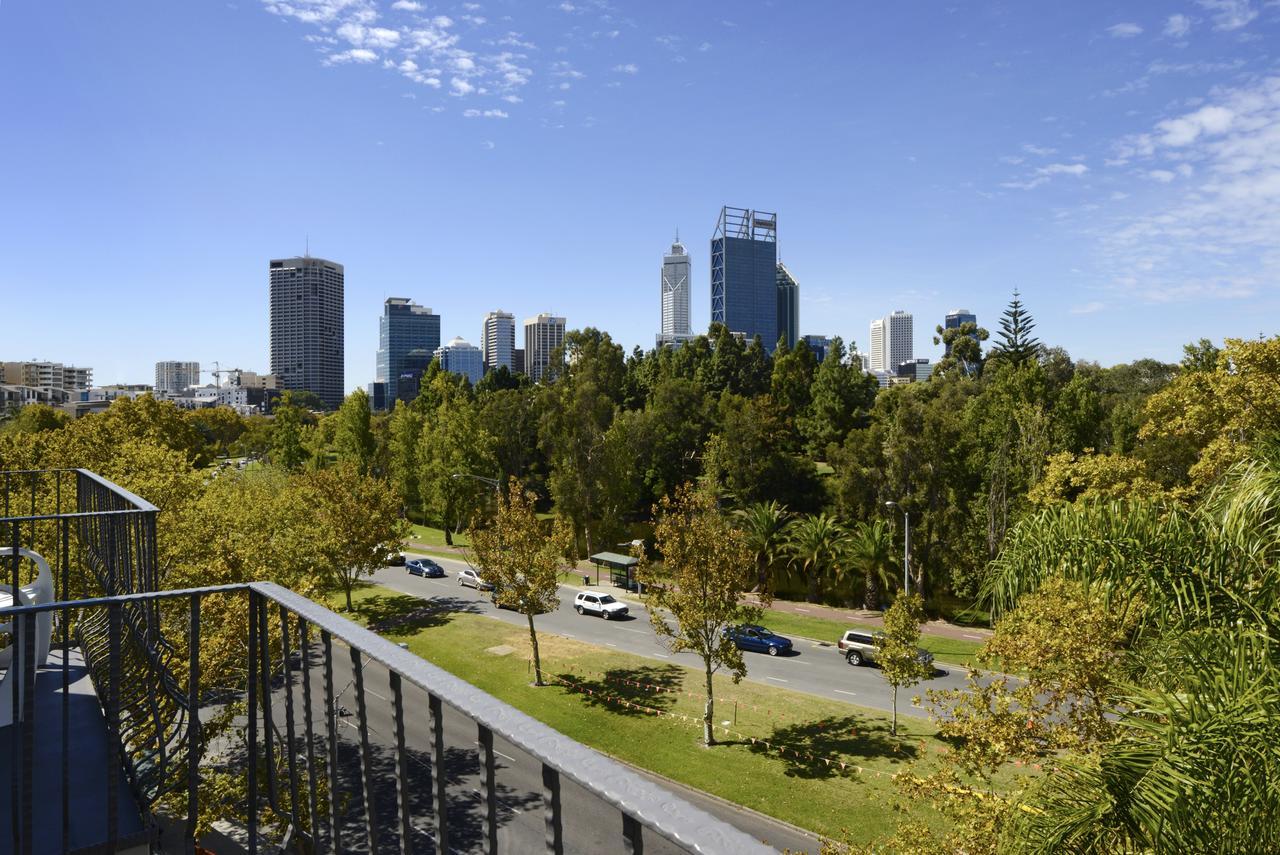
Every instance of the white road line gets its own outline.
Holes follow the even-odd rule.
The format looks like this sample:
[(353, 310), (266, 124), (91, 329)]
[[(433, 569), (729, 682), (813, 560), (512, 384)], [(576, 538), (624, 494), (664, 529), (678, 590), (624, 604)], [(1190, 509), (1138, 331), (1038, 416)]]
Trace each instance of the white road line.
[(787, 680), (782, 678), (771, 676), (766, 675), (766, 679), (772, 680), (785, 683), (790, 682)]
[(670, 658), (669, 654), (659, 653), (653, 653), (652, 655), (656, 657), (663, 658)]
[(801, 660), (796, 660), (791, 664), (797, 665), (812, 666), (812, 663)]
[(616, 644), (612, 642), (606, 642), (607, 646), (614, 647), (612, 648), (617, 648), (617, 644)]
[(834, 692), (851, 696), (856, 696), (856, 693), (843, 690), (834, 689)]
[(390, 699), (375, 691), (371, 689), (366, 686), (364, 690), (366, 694), (372, 695), (386, 702), (390, 702)]
[(639, 634), (649, 634), (642, 630), (631, 629), (627, 627), (618, 627), (619, 630), (631, 632)]
[[(515, 758), (509, 756), (502, 752), (494, 750), (495, 755), (506, 759), (514, 763), (517, 762)], [(480, 743), (477, 741), (473, 741), (473, 745), (480, 746)]]
[(795, 607), (795, 611), (804, 612), (809, 613), (811, 610), (805, 608), (799, 607)]
[(984, 636), (973, 634), (961, 634), (966, 638), (981, 640), (983, 640)]

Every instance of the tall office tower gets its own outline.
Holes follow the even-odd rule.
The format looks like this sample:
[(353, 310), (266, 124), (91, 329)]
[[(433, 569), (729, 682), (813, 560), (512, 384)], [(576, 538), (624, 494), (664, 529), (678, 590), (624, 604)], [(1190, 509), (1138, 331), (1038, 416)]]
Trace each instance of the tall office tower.
[[(966, 309), (954, 309), (947, 313), (944, 323), (944, 329), (958, 328), (965, 323), (974, 323), (976, 326), (976, 315), (970, 312)], [(949, 356), (951, 348), (948, 344), (945, 349), (945, 353)], [(976, 334), (972, 337), (977, 340)]]
[(825, 360), (827, 353), (831, 346), (831, 341), (828, 336), (810, 334), (802, 337), (802, 341), (806, 343), (818, 363), (822, 363)]
[(883, 318), (872, 321), (870, 329), (871, 350), (870, 357), (870, 369), (873, 373), (880, 372), (895, 373), (899, 364), (913, 360), (913, 316), (905, 311), (899, 310)]
[(775, 342), (785, 337), (788, 348), (794, 348), (799, 340), (799, 283), (780, 260), (776, 268), (776, 278), (778, 331), (774, 338)]
[(407, 298), (391, 297), (384, 302), (384, 312), (380, 319), (380, 345), (377, 355), (375, 382), (385, 382), (385, 403), (389, 409), (399, 397), (397, 381), (406, 368), (405, 361), (407, 354), (414, 350), (423, 350), (432, 354), (440, 345), (440, 316), (432, 313), (431, 309), (416, 304)]
[(271, 338), (270, 349), (271, 373), (275, 375), (281, 390), (310, 391), (318, 395), (327, 407), (336, 409), (342, 403), (344, 392), (344, 267), (340, 264), (315, 257), (306, 256), (269, 261)]
[(496, 370), (499, 366), (506, 366), (509, 371), (515, 371), (514, 357), (515, 345), (515, 327), (513, 314), (499, 310), (486, 314), (482, 331), (480, 349), (482, 353), (484, 370)]
[(766, 349), (771, 354), (778, 340), (777, 235), (777, 214), (723, 206), (711, 243), (711, 322), (725, 325), (730, 332), (743, 334), (747, 340), (758, 335)]
[(565, 333), (566, 319), (543, 313), (524, 321), (524, 354), (525, 372), (535, 383), (542, 379), (551, 365), (552, 353), (563, 345)]
[(685, 247), (676, 236), (668, 254), (664, 255), (661, 276), (661, 331), (657, 338), (657, 345), (673, 345), (692, 337), (690, 305), (691, 281), (691, 261)]
[(199, 385), (200, 373), (200, 366), (198, 362), (167, 361), (160, 361), (155, 364), (155, 378), (154, 389), (156, 393), (179, 393), (190, 386)]
[(442, 370), (466, 376), (473, 386), (480, 381), (484, 374), (484, 365), (481, 350), (460, 337), (456, 337), (445, 345), (436, 349), (434, 355), (439, 361)]

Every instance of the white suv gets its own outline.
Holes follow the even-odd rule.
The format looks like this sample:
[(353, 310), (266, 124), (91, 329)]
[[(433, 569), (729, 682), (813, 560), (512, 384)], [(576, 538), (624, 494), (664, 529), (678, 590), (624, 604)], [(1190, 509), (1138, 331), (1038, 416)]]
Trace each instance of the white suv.
[(579, 615), (589, 613), (598, 615), (606, 619), (622, 617), (628, 615), (628, 607), (608, 594), (589, 591), (585, 591), (577, 594), (575, 598), (574, 607)]
[(469, 586), (481, 591), (488, 591), (493, 590), (493, 584), (482, 579), (477, 571), (471, 568), (465, 568), (457, 573), (458, 582), (460, 586)]

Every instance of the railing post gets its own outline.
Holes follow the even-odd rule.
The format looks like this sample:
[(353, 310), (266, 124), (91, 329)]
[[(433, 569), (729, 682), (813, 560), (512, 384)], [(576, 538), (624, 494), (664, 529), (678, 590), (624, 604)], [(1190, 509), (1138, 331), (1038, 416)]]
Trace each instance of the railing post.
[(440, 697), (429, 693), (429, 707), (432, 735), (432, 760), (431, 769), (433, 796), (433, 813), (436, 849), (439, 854), (448, 852), (448, 835), (447, 792), (446, 788), (447, 778), (443, 726), (443, 707)]
[(342, 852), (341, 843), (338, 792), (338, 737), (337, 714), (334, 691), (332, 651), (332, 637), (328, 631), (322, 629), (321, 635), (324, 657), (325, 718), (328, 742), (329, 806), (331, 841), (332, 850), (336, 853)]
[(542, 768), (546, 852), (554, 855), (564, 855), (561, 803), (561, 784), (558, 770), (544, 762)]
[(190, 599), (188, 638), (189, 650), (188, 723), (187, 742), (188, 784), (187, 826), (185, 838), (187, 852), (194, 852), (195, 842), (195, 831), (198, 819), (199, 807), (198, 791), (200, 778), (199, 767), (202, 754), (200, 712), (200, 663), (199, 658), (200, 636), (200, 595), (195, 594)]
[(640, 822), (630, 815), (624, 812), (622, 815), (624, 851), (627, 855), (643, 855), (643, 828)]
[(497, 855), (497, 814), (496, 767), (492, 731), (484, 725), (478, 725), (478, 739), (480, 750), (480, 762), (483, 791), (483, 801), (485, 813), (483, 842), (485, 855)]
[(258, 633), (260, 666), (261, 670), (260, 680), (263, 732), (263, 745), (267, 776), (267, 792), (268, 802), (273, 809), (279, 810), (279, 805), (275, 757), (273, 746), (274, 728), (272, 712), (271, 693), (270, 637), (268, 629), (267, 608), (266, 597), (258, 596), (256, 616), (260, 624)]
[(397, 799), (400, 822), (400, 850), (403, 855), (408, 855), (412, 850), (412, 831), (408, 768), (408, 756), (406, 748), (402, 683), (400, 675), (393, 670), (389, 672), (389, 682), (392, 695), (394, 732), (397, 762), (396, 771)]
[(118, 783), (121, 766), (120, 717), (120, 691), (121, 603), (112, 601), (108, 607), (109, 665), (109, 686), (106, 707), (108, 731), (108, 759), (106, 771), (107, 785), (107, 845), (113, 850), (118, 838)]
[(318, 804), (316, 778), (317, 771), (314, 740), (315, 740), (311, 694), (311, 683), (309, 653), (308, 622), (300, 616), (298, 620), (299, 646), (303, 672), (303, 691), (306, 741), (307, 747), (306, 764), (308, 787), (308, 804), (310, 837), (313, 851), (319, 851), (319, 837)]
[(288, 610), (282, 603), (279, 608), (280, 614), (282, 638), (282, 658), (285, 689), (285, 698), (287, 755), (290, 780), (290, 819), (294, 834), (300, 833), (298, 802), (299, 789), (296, 750), (293, 687), (293, 674), (290, 658), (290, 636)]
[(258, 639), (257, 602), (259, 594), (249, 589), (247, 608), (249, 619), (248, 639), (247, 716), (249, 757), (248, 768), (248, 797), (246, 823), (248, 838), (248, 847), (250, 855), (256, 855), (257, 849), (258, 774), (257, 763), (258, 740), (257, 721), (258, 694), (257, 690), (258, 656), (257, 646)]
[(360, 741), (360, 763), (363, 785), (367, 840), (370, 854), (377, 851), (377, 839), (376, 818), (373, 799), (373, 780), (372, 757), (367, 720), (367, 712), (360, 651), (352, 645), (349, 650), (354, 679)]

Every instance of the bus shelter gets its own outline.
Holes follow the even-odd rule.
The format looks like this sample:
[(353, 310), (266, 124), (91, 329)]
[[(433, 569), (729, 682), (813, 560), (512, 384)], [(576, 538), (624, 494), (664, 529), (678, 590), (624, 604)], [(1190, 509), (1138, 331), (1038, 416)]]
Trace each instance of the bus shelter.
[(590, 560), (596, 569), (596, 585), (600, 583), (601, 568), (607, 569), (611, 583), (616, 586), (629, 590), (636, 590), (635, 569), (639, 562), (639, 558), (632, 556), (609, 552), (601, 552), (590, 556)]

